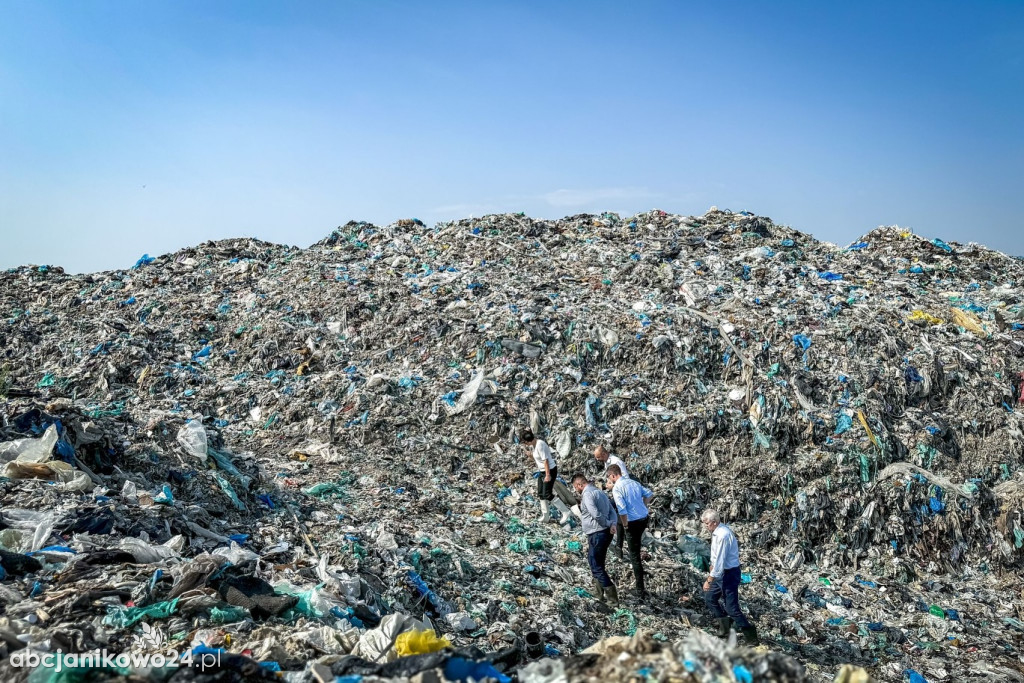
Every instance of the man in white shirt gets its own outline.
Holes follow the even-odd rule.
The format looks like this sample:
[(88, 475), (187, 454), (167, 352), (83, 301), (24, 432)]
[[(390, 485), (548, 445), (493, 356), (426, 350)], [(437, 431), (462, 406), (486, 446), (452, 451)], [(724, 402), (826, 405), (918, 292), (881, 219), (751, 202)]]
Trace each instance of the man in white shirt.
[(520, 438), (521, 443), (526, 447), (532, 458), (538, 473), (537, 480), (537, 493), (541, 508), (541, 514), (538, 520), (542, 522), (550, 520), (550, 506), (552, 502), (561, 515), (559, 523), (564, 525), (570, 521), (571, 514), (567, 506), (558, 498), (554, 497), (554, 484), (557, 477), (557, 463), (548, 444), (542, 440), (536, 438), (532, 432), (528, 430), (521, 433)]
[[(756, 645), (759, 641), (756, 629), (746, 618), (739, 607), (738, 588), (741, 578), (738, 542), (735, 535), (729, 527), (721, 523), (719, 513), (713, 509), (706, 509), (701, 516), (702, 522), (712, 535), (711, 550), (711, 565), (708, 576), (703, 586), (706, 605), (718, 623), (718, 636), (727, 637), (730, 631), (729, 619), (740, 629), (749, 645)], [(722, 601), (726, 609), (722, 610)]]
[(618, 465), (624, 478), (629, 479), (630, 475), (629, 470), (622, 459), (617, 456), (610, 453), (604, 445), (598, 445), (594, 452), (594, 456), (597, 461), (603, 465), (605, 472), (605, 476), (607, 476), (607, 468), (613, 465)]
[[(603, 475), (606, 480), (608, 479), (608, 468), (614, 465), (618, 466), (624, 479), (631, 479), (629, 470), (622, 459), (617, 456), (610, 453), (604, 445), (598, 445), (593, 452), (594, 457), (597, 462), (604, 467)], [(623, 546), (626, 535), (623, 527), (621, 521), (617, 521), (617, 529), (614, 552), (619, 561), (623, 559)]]

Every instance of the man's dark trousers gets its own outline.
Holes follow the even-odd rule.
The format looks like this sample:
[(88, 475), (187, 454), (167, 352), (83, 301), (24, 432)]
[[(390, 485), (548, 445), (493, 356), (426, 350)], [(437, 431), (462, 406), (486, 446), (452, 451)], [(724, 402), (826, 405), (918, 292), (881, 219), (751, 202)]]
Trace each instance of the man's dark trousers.
[(616, 539), (614, 539), (618, 549), (618, 555), (621, 560), (622, 550), (626, 536), (619, 512), (615, 505), (614, 497), (609, 494), (609, 498), (616, 517), (617, 530)]
[(613, 536), (608, 528), (588, 535), (588, 560), (592, 574), (597, 581), (605, 588), (612, 586), (612, 582), (605, 568), (607, 552)]
[[(731, 617), (736, 627), (742, 630), (750, 627), (750, 623), (743, 614), (739, 606), (738, 589), (741, 579), (741, 571), (739, 567), (726, 569), (722, 577), (715, 579), (712, 583), (711, 589), (705, 592), (705, 602), (713, 618), (720, 619), (727, 616)], [(725, 609), (723, 612), (720, 601), (724, 601)]]
[(642, 595), (646, 594), (644, 572), (641, 559), (641, 551), (642, 547), (641, 543), (644, 532), (647, 528), (649, 521), (648, 516), (634, 521), (629, 521), (625, 530), (627, 544), (630, 555), (630, 559), (636, 583), (636, 587), (638, 594)]

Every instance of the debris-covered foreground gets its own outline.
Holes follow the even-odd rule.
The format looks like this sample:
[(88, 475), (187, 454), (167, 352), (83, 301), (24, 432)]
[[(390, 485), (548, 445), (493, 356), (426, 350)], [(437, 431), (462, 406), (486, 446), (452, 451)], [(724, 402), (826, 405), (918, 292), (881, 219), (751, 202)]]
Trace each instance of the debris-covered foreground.
[[(306, 250), (241, 239), (208, 243), (111, 272), (71, 277), (55, 267), (22, 267), (0, 275), (0, 468), (0, 676), (27, 677), (9, 663), (17, 652), (192, 652), (218, 658), (220, 667), (134, 670), (149, 679), (430, 680), (519, 676), (520, 680), (795, 681), (860, 680), (899, 681), (1024, 680), (1023, 519), (1024, 263), (999, 253), (882, 227), (843, 249), (754, 216), (713, 210), (703, 217), (586, 215), (548, 222), (507, 214), (428, 227), (413, 219), (382, 227), (352, 222)], [(657, 495), (647, 545), (649, 603), (627, 597), (615, 611), (593, 600), (580, 527), (538, 523), (531, 464), (515, 439), (528, 426), (558, 449), (561, 476), (598, 470), (589, 453), (598, 442), (608, 442)], [(763, 635), (759, 649), (731, 648), (705, 635), (700, 583), (709, 551), (697, 518), (709, 504), (720, 508), (742, 542), (744, 605)], [(632, 580), (627, 562), (609, 565), (626, 596)], [(32, 681), (80, 679), (37, 668)]]

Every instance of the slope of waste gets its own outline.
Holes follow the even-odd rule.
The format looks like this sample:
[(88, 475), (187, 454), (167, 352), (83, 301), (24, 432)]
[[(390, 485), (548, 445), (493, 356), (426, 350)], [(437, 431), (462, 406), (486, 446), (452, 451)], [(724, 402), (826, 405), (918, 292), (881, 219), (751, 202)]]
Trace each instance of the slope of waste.
[[(0, 274), (0, 668), (4, 680), (81, 680), (84, 672), (12, 666), (16, 653), (193, 653), (216, 665), (139, 668), (122, 660), (90, 671), (91, 679), (332, 681), (414, 680), (901, 681), (1024, 680), (1024, 518), (1024, 262), (982, 247), (924, 238), (899, 228), (877, 228), (847, 248), (825, 243), (756, 215), (713, 209), (703, 216), (586, 214), (548, 221), (508, 214), (427, 226), (414, 218), (385, 226), (351, 222), (306, 250), (244, 239), (210, 242), (106, 273), (70, 275), (53, 266), (23, 266)], [(580, 525), (539, 522), (532, 462), (517, 437), (527, 427), (553, 445), (564, 480), (577, 470), (599, 477), (592, 448), (607, 443), (656, 494), (645, 550), (650, 600), (635, 600), (629, 562), (609, 561), (624, 600), (615, 610), (594, 599)], [(741, 540), (743, 606), (759, 627), (763, 645), (750, 649), (711, 638), (700, 589), (710, 550), (698, 516), (709, 505), (718, 508)]]

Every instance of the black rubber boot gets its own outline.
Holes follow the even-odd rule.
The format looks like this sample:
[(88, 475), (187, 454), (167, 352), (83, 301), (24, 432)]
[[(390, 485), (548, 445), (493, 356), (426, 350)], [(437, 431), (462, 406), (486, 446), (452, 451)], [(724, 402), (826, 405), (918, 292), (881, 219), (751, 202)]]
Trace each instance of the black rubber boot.
[(753, 647), (759, 644), (760, 642), (756, 628), (752, 625), (742, 630), (746, 645)]
[(605, 589), (596, 578), (593, 582), (593, 589), (595, 596), (598, 601), (605, 602)]
[(727, 617), (716, 619), (717, 630), (716, 635), (722, 638), (728, 638), (731, 630), (731, 619)]
[(616, 585), (611, 585), (604, 589), (606, 598), (605, 603), (612, 607), (617, 607), (619, 603), (619, 598)]

